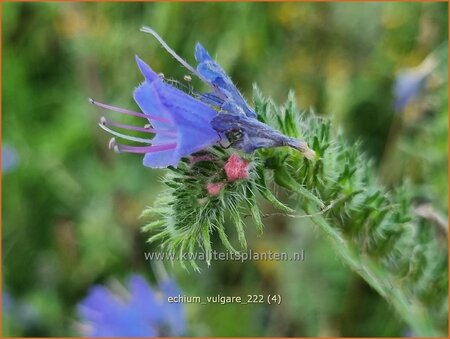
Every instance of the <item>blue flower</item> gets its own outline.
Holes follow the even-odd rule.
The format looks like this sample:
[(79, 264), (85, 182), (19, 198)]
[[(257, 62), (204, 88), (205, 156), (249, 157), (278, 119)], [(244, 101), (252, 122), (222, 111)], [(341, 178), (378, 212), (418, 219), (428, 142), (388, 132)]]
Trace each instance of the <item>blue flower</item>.
[(87, 296), (78, 306), (78, 313), (82, 321), (82, 333), (88, 337), (145, 337), (178, 336), (183, 335), (185, 331), (185, 320), (182, 305), (178, 303), (167, 303), (167, 296), (177, 296), (180, 292), (173, 280), (166, 280), (159, 284), (160, 293), (155, 292), (146, 282), (143, 278), (137, 275), (133, 275), (129, 278), (127, 286), (128, 291), (114, 292), (103, 286), (95, 286), (91, 288)]
[(395, 82), (394, 93), (395, 100), (394, 105), (396, 111), (402, 111), (413, 98), (420, 94), (426, 79), (426, 75), (422, 73), (415, 70), (410, 70), (399, 73), (397, 77)]
[(5, 314), (6, 313), (10, 312), (12, 308), (13, 300), (10, 294), (7, 292), (3, 290), (2, 293), (2, 310)]
[(2, 295), (2, 311), (4, 330), (6, 326), (8, 334), (7, 337), (10, 337), (14, 332), (14, 336), (17, 336), (24, 332), (30, 331), (44, 322), (42, 314), (37, 306), (28, 300), (22, 300), (18, 299), (3, 288)]
[[(117, 143), (113, 137), (109, 146), (119, 152), (145, 153), (143, 165), (154, 168), (161, 168), (169, 166), (176, 166), (181, 158), (211, 146), (219, 140), (218, 134), (211, 126), (210, 122), (217, 112), (206, 104), (190, 96), (178, 89), (166, 83), (146, 64), (136, 56), (136, 62), (143, 75), (145, 80), (134, 92), (134, 99), (145, 114), (130, 111), (99, 103), (91, 99), (91, 102), (99, 106), (122, 113), (136, 116), (147, 119), (149, 123), (142, 127), (132, 126), (116, 123), (102, 117), (100, 126), (107, 131), (116, 136), (131, 141), (147, 144), (146, 146), (130, 146)], [(141, 138), (123, 134), (111, 129), (111, 126), (156, 135), (151, 139)]]
[(2, 173), (5, 173), (11, 170), (17, 165), (18, 161), (17, 153), (10, 147), (3, 144), (2, 149)]
[[(140, 59), (136, 57), (137, 64), (145, 80), (134, 92), (134, 100), (145, 114), (103, 104), (90, 99), (93, 104), (114, 111), (147, 119), (149, 123), (141, 127), (122, 124), (110, 121), (105, 118), (101, 119), (100, 127), (119, 138), (145, 144), (145, 146), (133, 146), (117, 143), (114, 137), (110, 142), (110, 147), (118, 152), (145, 153), (143, 164), (148, 167), (161, 168), (177, 165), (181, 158), (216, 145), (223, 139), (229, 141), (232, 146), (249, 154), (258, 148), (269, 147), (288, 146), (298, 149), (309, 159), (314, 158), (314, 153), (303, 140), (294, 139), (283, 135), (267, 125), (258, 121), (255, 112), (248, 104), (221, 67), (211, 57), (201, 44), (197, 43), (195, 50), (195, 57), (198, 63), (196, 70), (174, 52), (158, 34), (150, 28), (144, 27), (142, 31), (153, 35), (169, 53), (185, 67), (209, 86), (212, 91), (205, 93), (198, 93), (191, 90), (189, 95), (168, 83)], [(111, 127), (152, 134), (154, 138), (143, 138), (121, 133)]]
[(421, 93), (428, 77), (430, 75), (437, 65), (436, 59), (431, 56), (423, 61), (419, 66), (403, 70), (397, 75), (394, 86), (394, 107), (397, 112), (404, 110), (407, 105), (416, 97)]
[(230, 78), (226, 74), (223, 70), (211, 57), (203, 46), (199, 43), (197, 43), (195, 49), (195, 58), (198, 63), (197, 70), (203, 79), (214, 88), (214, 93), (216, 96), (216, 101), (212, 103), (221, 102), (222, 110), (227, 104), (229, 113), (244, 114), (249, 117), (256, 118), (256, 113), (250, 107), (241, 94), (234, 85)]

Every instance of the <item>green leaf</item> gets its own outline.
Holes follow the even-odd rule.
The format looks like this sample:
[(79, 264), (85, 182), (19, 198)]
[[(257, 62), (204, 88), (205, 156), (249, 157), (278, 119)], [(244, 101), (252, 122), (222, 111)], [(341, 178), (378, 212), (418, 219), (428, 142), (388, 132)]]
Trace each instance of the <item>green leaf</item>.
[(257, 182), (257, 186), (256, 184), (257, 189), (264, 198), (268, 201), (276, 208), (291, 214), (295, 213), (295, 211), (284, 204), (276, 198), (274, 194), (270, 191), (266, 184), (264, 168), (262, 166), (257, 169), (258, 175)]

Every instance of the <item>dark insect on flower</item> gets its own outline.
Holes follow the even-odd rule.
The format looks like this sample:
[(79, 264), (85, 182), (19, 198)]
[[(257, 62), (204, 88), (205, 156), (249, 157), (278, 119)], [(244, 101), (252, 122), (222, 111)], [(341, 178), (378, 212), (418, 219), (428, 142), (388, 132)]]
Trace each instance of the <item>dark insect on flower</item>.
[[(159, 168), (177, 165), (181, 158), (216, 145), (222, 145), (225, 140), (231, 147), (250, 153), (260, 148), (289, 146), (299, 150), (310, 160), (316, 155), (308, 146), (306, 142), (286, 136), (258, 120), (255, 111), (251, 108), (221, 67), (211, 57), (199, 42), (195, 48), (195, 57), (198, 64), (196, 70), (174, 52), (156, 32), (150, 28), (144, 26), (141, 31), (152, 34), (170, 54), (193, 74), (203, 81), (211, 88), (211, 92), (203, 93), (194, 92), (190, 95), (173, 86), (166, 80), (153, 71), (150, 67), (136, 56), (136, 60), (145, 80), (134, 92), (134, 99), (145, 114), (107, 105), (91, 100), (92, 104), (114, 111), (147, 119), (150, 124), (146, 124), (142, 127), (125, 125), (102, 118), (100, 124), (103, 129), (121, 139), (144, 144), (144, 146), (134, 146), (117, 143), (114, 137), (110, 142), (110, 147), (119, 152), (141, 153), (145, 154), (143, 164), (148, 167)], [(121, 133), (110, 127), (152, 134), (153, 138), (143, 138)]]

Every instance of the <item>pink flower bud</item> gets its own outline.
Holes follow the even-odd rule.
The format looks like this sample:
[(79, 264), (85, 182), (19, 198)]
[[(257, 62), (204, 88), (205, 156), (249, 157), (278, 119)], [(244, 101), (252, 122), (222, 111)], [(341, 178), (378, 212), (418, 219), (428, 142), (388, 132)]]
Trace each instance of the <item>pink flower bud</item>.
[(249, 162), (243, 159), (237, 154), (232, 154), (229, 158), (227, 162), (224, 167), (228, 180), (229, 181), (234, 181), (242, 179), (247, 179), (249, 176)]
[(224, 187), (225, 183), (221, 182), (216, 182), (218, 183), (208, 183), (207, 186), (207, 190), (209, 195), (212, 196), (218, 196), (222, 188)]

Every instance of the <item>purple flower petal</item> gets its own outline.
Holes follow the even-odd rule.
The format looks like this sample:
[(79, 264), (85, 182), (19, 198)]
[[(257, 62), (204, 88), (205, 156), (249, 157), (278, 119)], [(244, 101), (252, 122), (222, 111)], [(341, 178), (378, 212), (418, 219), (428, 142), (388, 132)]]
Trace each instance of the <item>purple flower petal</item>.
[(197, 43), (195, 47), (195, 58), (198, 63), (209, 62), (215, 63), (214, 59), (210, 56), (206, 49), (198, 42)]
[[(151, 153), (147, 154), (144, 158), (144, 165), (150, 167), (158, 168), (170, 166), (176, 166), (180, 159), (192, 153), (209, 147), (216, 143), (219, 139), (217, 132), (212, 128), (210, 122), (217, 114), (217, 112), (205, 104), (181, 91), (174, 87), (163, 82), (152, 69), (141, 60), (137, 58), (138, 65), (144, 76), (146, 81), (137, 88), (134, 93), (134, 98), (137, 103), (144, 113), (166, 119), (170, 121), (172, 125), (170, 127), (176, 130), (176, 137), (159, 134), (152, 141), (153, 145), (176, 142), (177, 146), (175, 150)], [(149, 120), (155, 128), (167, 128), (167, 124), (162, 123), (149, 118)]]
[[(179, 159), (176, 155), (173, 150), (168, 150), (166, 151), (162, 151), (153, 153), (149, 153), (145, 154), (143, 161), (144, 166), (154, 168), (165, 168), (169, 166), (175, 166), (179, 163)], [(153, 145), (159, 145), (160, 143), (155, 140)]]
[(97, 320), (101, 317), (107, 316), (116, 309), (122, 306), (119, 300), (113, 296), (113, 295), (108, 289), (103, 286), (93, 286), (89, 292), (89, 296), (80, 303), (78, 307), (78, 311), (85, 319), (94, 321)]
[(144, 76), (145, 80), (150, 83), (154, 81), (161, 80), (157, 74), (141, 59), (136, 55), (135, 58), (137, 64), (141, 72)]
[(428, 74), (412, 69), (414, 70), (408, 70), (401, 73), (397, 76), (394, 89), (394, 94), (395, 100), (394, 104), (396, 111), (402, 111), (411, 100), (415, 97), (420, 94)]
[[(130, 296), (116, 295), (108, 289), (102, 286), (95, 286), (91, 288), (88, 295), (78, 306), (78, 312), (83, 324), (82, 328), (85, 329), (85, 335), (91, 337), (152, 337), (170, 335), (183, 335), (185, 327), (185, 320), (182, 308), (167, 308), (167, 298), (160, 299), (141, 276), (134, 275), (129, 278), (128, 287)], [(176, 284), (170, 288), (176, 289)]]
[[(256, 114), (249, 106), (241, 94), (237, 89), (231, 80), (217, 62), (214, 61), (204, 47), (199, 43), (197, 43), (195, 49), (195, 57), (198, 63), (197, 70), (201, 75), (204, 78), (215, 88), (216, 92), (215, 94), (222, 98), (225, 98), (239, 106), (249, 118), (256, 118)], [(238, 112), (230, 112), (234, 114)]]
[[(164, 86), (169, 86), (164, 84), (163, 80), (146, 64), (140, 59), (136, 57), (139, 68), (144, 76), (145, 81), (135, 89), (133, 97), (138, 105), (145, 114), (149, 116), (148, 121), (157, 129), (167, 128), (169, 123), (170, 127), (174, 122), (171, 114), (161, 102), (159, 95), (158, 90), (163, 90)], [(168, 121), (168, 124), (151, 118), (153, 116), (162, 118)]]
[(129, 278), (128, 287), (131, 293), (130, 306), (136, 310), (139, 314), (153, 320), (157, 324), (162, 324), (165, 315), (161, 312), (161, 307), (154, 307), (154, 306), (162, 303), (157, 298), (155, 294), (143, 278), (137, 275), (134, 275)]
[(5, 291), (2, 291), (2, 311), (6, 314), (10, 312), (12, 308), (13, 303), (13, 299), (9, 293)]
[(17, 165), (18, 161), (17, 153), (10, 147), (5, 145), (3, 146), (2, 147), (2, 173), (5, 173), (12, 169)]
[(159, 285), (160, 289), (163, 293), (164, 296), (163, 303), (170, 326), (173, 330), (173, 335), (182, 335), (185, 331), (185, 317), (182, 304), (180, 303), (168, 303), (166, 299), (170, 296), (174, 297), (180, 295), (181, 292), (173, 279), (169, 279), (162, 281)]

